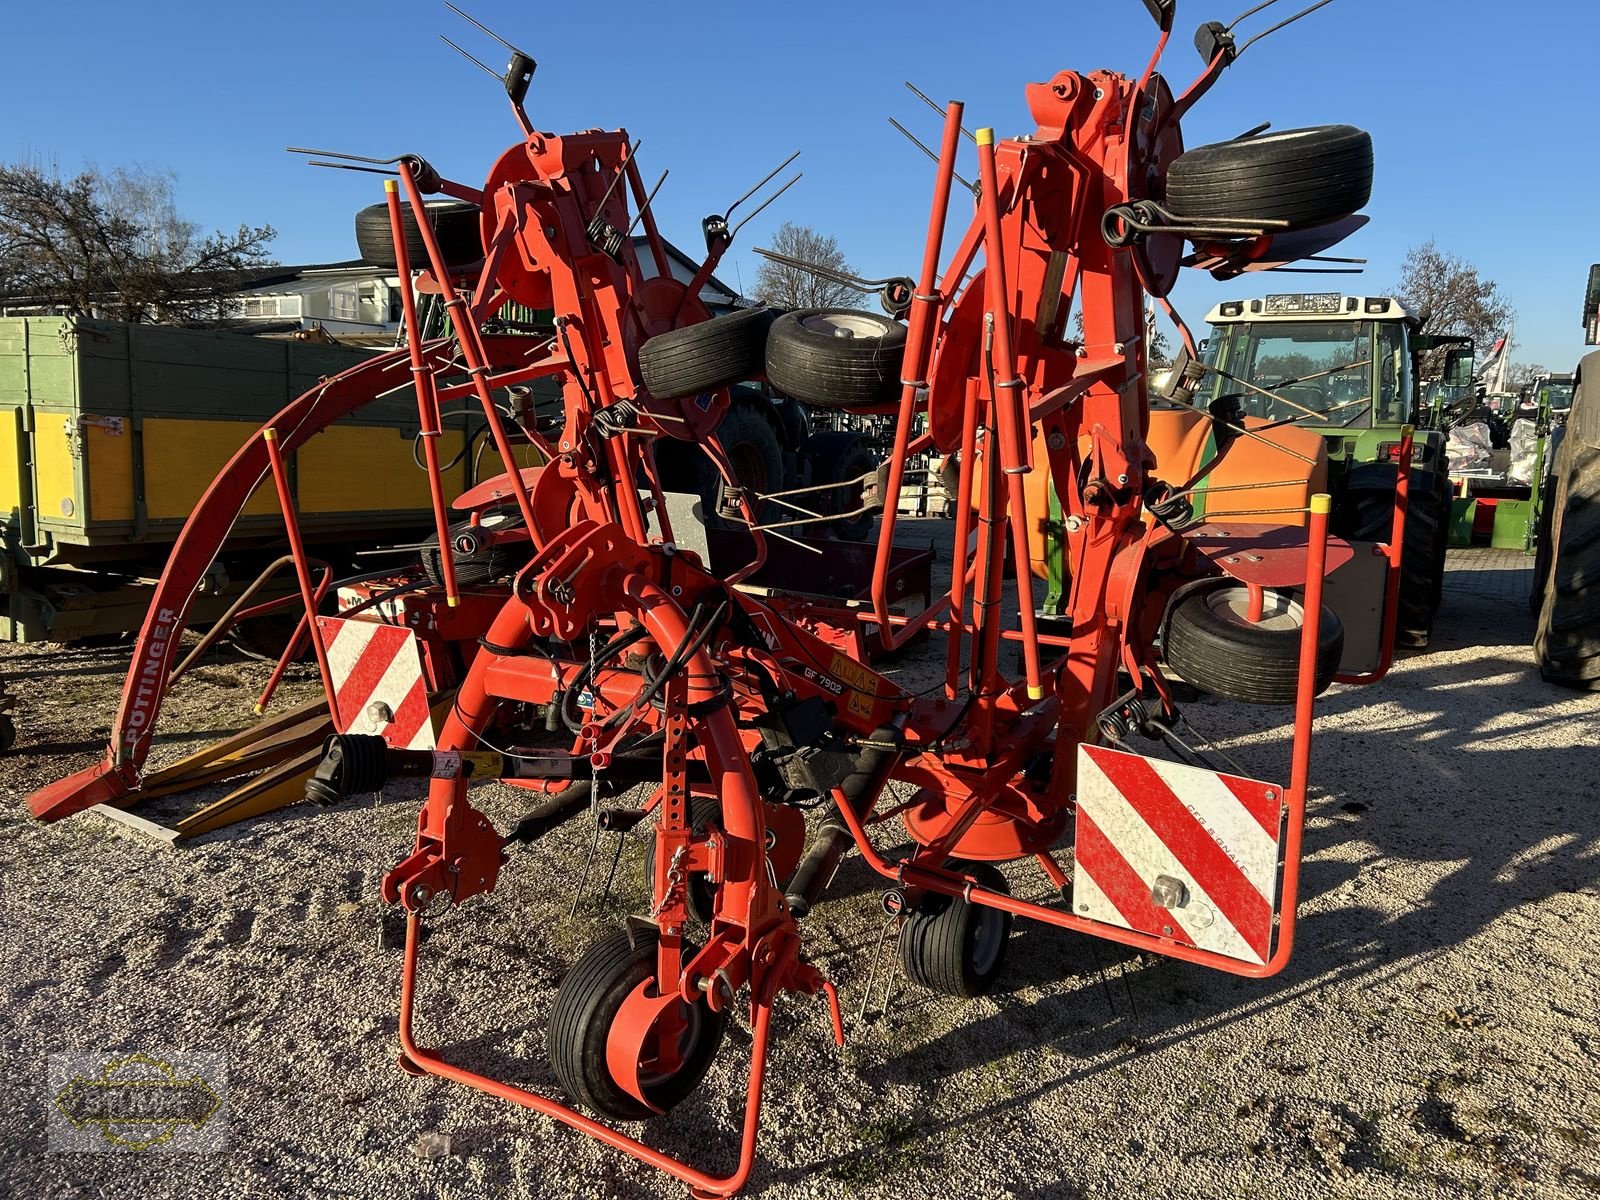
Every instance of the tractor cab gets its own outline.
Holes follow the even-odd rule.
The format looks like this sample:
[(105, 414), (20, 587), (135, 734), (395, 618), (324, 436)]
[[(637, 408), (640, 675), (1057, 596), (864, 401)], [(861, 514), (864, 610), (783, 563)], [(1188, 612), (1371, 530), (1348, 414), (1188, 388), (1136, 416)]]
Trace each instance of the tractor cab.
[[(1212, 328), (1203, 359), (1209, 369), (1195, 403), (1238, 408), (1243, 414), (1316, 432), (1326, 440), (1332, 483), (1356, 465), (1395, 459), (1403, 425), (1423, 425), (1416, 381), (1418, 355), (1452, 341), (1421, 334), (1418, 322), (1393, 298), (1314, 293), (1277, 295), (1220, 303), (1206, 317)], [(1443, 437), (1418, 433), (1413, 454), (1418, 467), (1431, 470), (1440, 460)], [(1451, 352), (1451, 365), (1459, 374), (1459, 352)], [(1470, 391), (1471, 349), (1465, 356)]]

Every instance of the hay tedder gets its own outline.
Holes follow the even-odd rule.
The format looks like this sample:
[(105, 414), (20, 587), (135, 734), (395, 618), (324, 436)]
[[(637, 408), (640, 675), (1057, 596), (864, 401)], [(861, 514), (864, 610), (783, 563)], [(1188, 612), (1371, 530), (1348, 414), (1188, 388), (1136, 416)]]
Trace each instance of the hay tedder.
[[(138, 644), (109, 759), (32, 797), (44, 818), (134, 797), (189, 598), (240, 506), (270, 477), (277, 487), (328, 707), (338, 726), (307, 788), (327, 803), (407, 775), (431, 780), (413, 850), (384, 877), (383, 898), (407, 913), (399, 1018), (403, 1067), (472, 1086), (557, 1119), (715, 1196), (738, 1191), (752, 1170), (774, 1007), (785, 992), (823, 997), (844, 1040), (836, 988), (806, 957), (805, 921), (850, 848), (885, 880), (904, 973), (931, 990), (971, 997), (993, 984), (1016, 916), (1251, 978), (1281, 971), (1292, 949), (1315, 697), (1337, 673), (1342, 629), (1322, 602), (1324, 575), (1351, 554), (1327, 533), (1327, 496), (1308, 492), (1283, 522), (1235, 505), (1225, 520), (1196, 521), (1189, 500), (1232, 446), (1275, 444), (1231, 413), (1190, 410), (1215, 427), (1216, 452), (1194, 473), (1168, 480), (1150, 448), (1144, 304), (1165, 301), (1183, 265), (1243, 271), (1314, 254), (1341, 238), (1371, 189), (1371, 141), (1344, 126), (1260, 135), (1183, 154), (1179, 121), (1244, 49), (1220, 22), (1201, 28), (1202, 74), (1177, 97), (1155, 70), (1174, 23), (1175, 0), (1145, 0), (1161, 32), (1142, 76), (1065, 71), (1025, 89), (1035, 132), (1005, 141), (978, 129), (972, 217), (947, 262), (941, 258), (964, 121), (959, 101), (945, 108), (925, 249), (916, 279), (885, 293), (890, 318), (848, 311), (744, 312), (709, 320), (697, 293), (732, 238), (726, 214), (706, 219), (706, 263), (690, 282), (643, 270), (626, 233), (641, 222), (653, 255), (662, 245), (626, 132), (537, 133), (523, 106), (534, 63), (515, 48), (504, 80), (524, 136), (494, 163), (482, 188), (446, 181), (415, 156), (384, 162), (399, 273), (424, 254), (422, 289), (444, 297), (452, 334), (422, 341), (407, 289), (408, 346), (328, 381), (281, 412), (210, 487), (179, 541)], [(619, 830), (650, 824), (650, 909), (600, 936), (559, 986), (546, 1041), (563, 1099), (480, 1075), (417, 1041), (420, 929), (430, 908), (494, 890), (509, 848), (576, 816)], [(319, 615), (326, 585), (301, 550), (285, 458), (340, 416), (397, 389), (414, 389), (425, 436), (449, 403), (480, 405), (504, 461), (520, 439), (545, 457), (446, 504), (432, 442), (424, 437), (438, 536), (429, 580), (361, 582), (362, 616)], [(806, 403), (891, 417), (895, 451), (869, 490), (882, 514), (856, 599), (833, 602), (804, 587), (752, 586), (816, 516), (804, 491), (765, 497), (744, 490), (717, 434), (731, 384), (762, 376)], [(668, 1111), (703, 1083), (736, 1006), (750, 1018), (748, 1088), (735, 1169), (714, 1177), (614, 1126)], [(906, 564), (893, 543), (907, 460), (925, 452), (960, 455), (950, 583), (919, 611), (894, 603)], [(1288, 784), (1246, 779), (1188, 740), (1167, 669), (1201, 691), (1294, 709)], [(1070, 576), (1062, 621), (1036, 622), (1029, 475), (1047, 472), (1064, 522)], [(661, 489), (654, 447), (671, 440), (699, 447), (724, 479), (715, 513)], [(422, 645), (422, 687), (374, 700), (378, 668), (339, 665), (375, 631)], [(480, 214), (472, 256), (446, 254), (423, 197), (441, 191)], [(911, 692), (878, 669), (892, 652), (944, 638), (932, 686)], [(473, 805), (471, 786), (488, 780), (542, 797), (510, 832)], [(485, 327), (506, 299), (555, 314), (550, 339)], [(560, 381), (561, 412), (536, 417), (504, 399), (540, 377)], [(1183, 405), (1201, 369), (1190, 344), (1173, 374), (1168, 399)], [(1000, 865), (1039, 874), (1041, 901), (1016, 898)], [(435, 740), (426, 736), (426, 693), (455, 692)], [(1130, 752), (1135, 732), (1171, 748), (1162, 758)], [(1408, 456), (1402, 454), (1394, 544), (1401, 544)], [(1317, 455), (1284, 458), (1313, 480)]]

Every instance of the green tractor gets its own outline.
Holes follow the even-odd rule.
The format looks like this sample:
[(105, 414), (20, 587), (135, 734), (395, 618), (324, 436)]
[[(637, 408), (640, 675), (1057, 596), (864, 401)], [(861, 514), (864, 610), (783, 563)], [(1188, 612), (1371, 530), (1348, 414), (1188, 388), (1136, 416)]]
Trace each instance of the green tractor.
[(1443, 377), (1432, 398), (1439, 406), (1471, 387), (1473, 350), (1469, 339), (1423, 334), (1420, 322), (1392, 298), (1319, 293), (1280, 295), (1224, 302), (1206, 316), (1212, 330), (1203, 350), (1207, 370), (1194, 402), (1226, 420), (1229, 413), (1289, 424), (1322, 436), (1328, 455), (1328, 491), (1334, 496), (1333, 531), (1351, 541), (1388, 542), (1394, 511), (1398, 464), (1406, 427), (1415, 427), (1396, 631), (1397, 645), (1426, 647), (1441, 597), (1452, 493), (1445, 455), (1445, 433), (1431, 426), (1419, 389), (1419, 357), (1428, 351), (1443, 350)]

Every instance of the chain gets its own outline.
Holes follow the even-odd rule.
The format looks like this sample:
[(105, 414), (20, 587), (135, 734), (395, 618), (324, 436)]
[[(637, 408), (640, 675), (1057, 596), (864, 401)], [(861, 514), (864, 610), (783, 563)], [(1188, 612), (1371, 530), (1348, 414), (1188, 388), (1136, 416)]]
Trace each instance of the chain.
[[(586, 888), (598, 847), (600, 830), (599, 815), (600, 792), (596, 756), (599, 744), (598, 733), (589, 747), (591, 795), (589, 804), (592, 828), (592, 839), (578, 886), (573, 895), (569, 916), (575, 916), (582, 896)], [(588, 727), (598, 730), (596, 719), (598, 704), (598, 624), (591, 628), (589, 641), (590, 647), (589, 682), (590, 707), (588, 711)]]
[(661, 900), (654, 905), (649, 915), (652, 920), (658, 917), (665, 906), (684, 885), (687, 879), (687, 872), (683, 865), (687, 856), (688, 846), (680, 846), (674, 853), (669, 865), (666, 881)]

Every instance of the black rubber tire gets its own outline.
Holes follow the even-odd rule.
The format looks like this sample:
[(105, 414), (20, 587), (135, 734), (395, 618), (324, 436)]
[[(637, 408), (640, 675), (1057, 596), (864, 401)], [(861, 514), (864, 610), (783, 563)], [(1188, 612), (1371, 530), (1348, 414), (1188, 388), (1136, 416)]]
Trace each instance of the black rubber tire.
[[(813, 407), (846, 409), (883, 406), (897, 400), (907, 328), (887, 316), (849, 309), (802, 309), (782, 315), (773, 324), (767, 338), (766, 373), (773, 386)], [(826, 331), (827, 325), (839, 330), (855, 327), (857, 332), (849, 337)]]
[(1370, 134), (1349, 125), (1333, 125), (1265, 133), (1255, 137), (1198, 147), (1177, 157), (1168, 169), (1165, 204), (1173, 213), (1191, 221), (1210, 218), (1286, 220), (1290, 230), (1317, 226), (1344, 218), (1358, 211), (1370, 198), (1373, 175), (1373, 152)]
[(641, 379), (651, 395), (664, 399), (691, 396), (762, 376), (764, 372), (768, 331), (776, 314), (764, 307), (756, 307), (666, 332), (646, 340), (638, 351)]
[[(482, 586), (508, 576), (527, 563), (533, 554), (532, 543), (526, 540), (498, 543), (485, 540), (476, 550), (464, 554), (458, 548), (453, 555), (458, 587)], [(436, 586), (443, 586), (443, 565), (437, 537), (435, 533), (426, 539), (420, 551), (423, 573)], [(485, 514), (481, 519), (481, 528), (499, 530), (524, 528), (525, 524), (519, 511), (500, 510)], [(470, 519), (452, 523), (449, 530), (452, 540), (472, 529)]]
[[(459, 267), (478, 262), (484, 257), (479, 207), (471, 202), (442, 198), (423, 201), (446, 266)], [(398, 266), (387, 204), (368, 205), (357, 213), (355, 220), (356, 240), (361, 259), (371, 265), (393, 268)], [(402, 222), (410, 265), (414, 271), (430, 268), (430, 260), (410, 205), (401, 204)]]
[[(1410, 648), (1425, 648), (1429, 643), (1435, 616), (1441, 602), (1448, 538), (1451, 491), (1448, 477), (1426, 470), (1412, 470), (1408, 486), (1408, 504), (1396, 627), (1396, 644)], [(1334, 534), (1345, 539), (1387, 543), (1392, 526), (1398, 468), (1386, 463), (1368, 463), (1352, 469), (1338, 495), (1332, 521)]]
[(0, 713), (0, 755), (9, 752), (16, 743), (16, 729), (13, 719), (8, 715)]
[[(690, 916), (706, 926), (710, 923), (714, 909), (714, 892), (706, 873), (698, 872), (689, 876), (687, 883), (687, 902)], [(691, 829), (698, 833), (702, 832), (710, 825), (721, 823), (721, 802), (711, 797), (696, 795), (691, 797), (689, 807)], [(654, 891), (656, 835), (653, 828), (647, 842), (644, 874), (647, 893), (654, 904)]]
[[(619, 1086), (606, 1065), (606, 1043), (612, 1023), (625, 998), (655, 971), (656, 935), (651, 929), (635, 929), (632, 945), (626, 928), (606, 935), (578, 960), (559, 986), (546, 1035), (547, 1054), (558, 1080), (573, 1099), (596, 1113), (618, 1120), (644, 1120), (657, 1114)], [(668, 1111), (694, 1091), (710, 1068), (726, 1032), (726, 1013), (713, 1012), (702, 999), (690, 1007), (692, 1040), (680, 1070), (649, 1089), (649, 1097), (659, 1110)]]
[[(1276, 705), (1293, 704), (1297, 697), (1301, 629), (1299, 601), (1290, 600), (1283, 629), (1254, 626), (1222, 616), (1213, 606), (1242, 608), (1247, 594), (1244, 585), (1226, 578), (1182, 596), (1168, 613), (1164, 643), (1166, 662), (1180, 678), (1203, 691), (1227, 699), (1250, 703)], [(1336, 613), (1323, 607), (1316, 667), (1316, 694), (1325, 690), (1338, 670), (1344, 643), (1344, 629)]]
[[(817, 485), (859, 479), (862, 475), (876, 470), (880, 460), (863, 433), (830, 431), (812, 435), (804, 444), (803, 450), (810, 458), (812, 466), (812, 484)], [(817, 501), (816, 512), (848, 513), (862, 506), (865, 483), (848, 483), (824, 493), (811, 493)], [(868, 512), (831, 522), (826, 528), (842, 539), (863, 542), (870, 539), (876, 519), (875, 514)]]
[(1534, 638), (1534, 649), (1542, 678), (1550, 682), (1581, 690), (1600, 690), (1600, 387), (1586, 398), (1583, 375), (1600, 378), (1600, 354), (1590, 354), (1580, 367), (1579, 383), (1556, 457), (1549, 533), (1548, 570)]
[[(898, 947), (904, 972), (911, 981), (940, 994), (970, 998), (986, 993), (1003, 969), (1012, 920), (1009, 912), (954, 897), (929, 896), (925, 910), (908, 912), (899, 930)], [(992, 864), (951, 864), (952, 869), (963, 871), (987, 889), (1010, 894), (1006, 879)], [(998, 936), (998, 948), (990, 947), (987, 961), (977, 962), (977, 954), (984, 938)]]
[[(735, 475), (743, 487), (767, 493), (785, 487), (784, 459), (781, 439), (773, 421), (757, 406), (770, 403), (757, 393), (738, 391), (716, 432), (733, 463)], [(654, 453), (665, 490), (698, 493), (707, 526), (719, 528), (742, 528), (741, 522), (724, 520), (716, 515), (722, 480), (710, 458), (693, 444), (663, 438), (658, 440)], [(766, 518), (775, 506), (755, 501), (751, 504), (758, 521)]]

